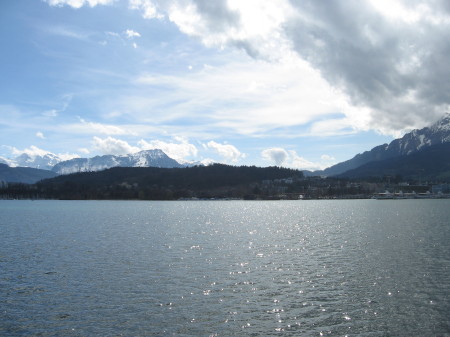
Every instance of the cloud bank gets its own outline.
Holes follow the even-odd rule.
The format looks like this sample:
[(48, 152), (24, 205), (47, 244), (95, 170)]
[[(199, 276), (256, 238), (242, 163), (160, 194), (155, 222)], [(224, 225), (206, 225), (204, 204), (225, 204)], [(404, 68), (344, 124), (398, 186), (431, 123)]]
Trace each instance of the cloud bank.
[[(132, 136), (143, 138), (150, 134), (154, 137), (170, 134), (200, 139), (202, 149), (218, 155), (227, 162), (234, 163), (244, 158), (246, 154), (222, 140), (236, 136), (292, 138), (348, 135), (369, 130), (396, 136), (409, 129), (423, 127), (450, 110), (450, 64), (447, 60), (450, 50), (450, 7), (446, 0), (364, 0), (332, 1), (254, 0), (46, 0), (51, 6), (89, 7), (123, 5), (147, 19), (174, 25), (184, 34), (214, 50), (214, 57), (198, 61), (182, 47), (168, 56), (187, 70), (163, 71), (152, 64), (123, 76), (124, 85), (97, 104), (105, 118), (94, 122), (82, 120), (76, 125), (69, 125), (70, 132), (108, 137), (94, 139), (92, 147), (103, 153), (131, 151), (159, 147), (175, 158), (196, 157), (199, 149), (187, 141), (141, 141), (134, 146), (110, 136)], [(315, 162), (308, 161), (296, 152), (274, 145), (261, 153), (261, 157), (272, 164), (316, 169), (333, 163), (334, 158), (324, 155)], [(141, 26), (126, 25), (110, 35), (128, 46), (139, 40), (139, 48), (131, 51), (137, 55), (150, 55), (150, 49), (146, 44), (148, 32)], [(51, 135), (53, 130), (38, 128), (31, 133), (40, 138)], [(41, 114), (56, 119), (62, 110), (52, 109)], [(58, 30), (61, 36), (77, 37), (68, 30)], [(130, 58), (128, 63), (138, 60), (143, 62), (142, 58)], [(112, 125), (116, 120), (129, 125)], [(161, 55), (169, 50), (164, 44)], [(112, 117), (105, 117), (108, 110)], [(213, 65), (202, 64), (204, 60)]]
[[(272, 62), (291, 54), (306, 61), (313, 67), (336, 89), (347, 95), (352, 105), (361, 110), (361, 114), (368, 114), (363, 127), (369, 127), (382, 132), (395, 134), (399, 130), (421, 126), (435, 120), (449, 110), (450, 98), (450, 63), (446, 61), (450, 50), (450, 13), (448, 3), (442, 0), (421, 0), (411, 1), (393, 0), (388, 2), (372, 1), (320, 1), (308, 0), (299, 2), (286, 0), (266, 1), (247, 1), (219, 0), (214, 2), (202, 0), (142, 1), (160, 14), (164, 14), (186, 34), (198, 38), (207, 46), (243, 48), (251, 57)], [(351, 122), (353, 116), (346, 115), (345, 122)]]
[(109, 136), (109, 137), (105, 138), (93, 137), (93, 147), (98, 151), (105, 155), (123, 155), (131, 153), (139, 152), (141, 150), (139, 147), (131, 146), (128, 142), (118, 139)]

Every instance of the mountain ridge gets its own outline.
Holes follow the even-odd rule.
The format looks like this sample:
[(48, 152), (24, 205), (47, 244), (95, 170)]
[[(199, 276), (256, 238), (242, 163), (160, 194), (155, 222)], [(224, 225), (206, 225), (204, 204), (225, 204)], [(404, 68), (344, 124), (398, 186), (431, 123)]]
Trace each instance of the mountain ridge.
[(424, 148), (439, 144), (450, 142), (450, 113), (447, 113), (445, 116), (430, 126), (424, 128), (411, 131), (400, 138), (394, 140), (388, 144), (378, 145), (370, 150), (356, 155), (352, 158), (320, 171), (314, 171), (308, 175), (319, 175), (332, 176), (339, 175), (347, 171), (352, 170), (369, 163), (412, 154)]
[(51, 171), (27, 167), (10, 167), (6, 164), (0, 163), (0, 181), (11, 183), (20, 183), (33, 184), (43, 179), (56, 178), (57, 174)]
[(404, 155), (368, 163), (335, 176), (337, 178), (363, 179), (380, 178), (391, 176), (392, 177), (397, 176), (403, 179), (416, 181), (429, 180), (448, 181), (450, 178), (450, 142), (438, 144), (423, 148), (408, 155)]
[(98, 171), (108, 169), (114, 167), (149, 167), (172, 168), (178, 168), (185, 167), (165, 154), (162, 150), (155, 149), (153, 150), (145, 150), (135, 153), (124, 155), (109, 155), (97, 156), (90, 158), (76, 158), (57, 163), (51, 170), (58, 174), (67, 174), (81, 172)]

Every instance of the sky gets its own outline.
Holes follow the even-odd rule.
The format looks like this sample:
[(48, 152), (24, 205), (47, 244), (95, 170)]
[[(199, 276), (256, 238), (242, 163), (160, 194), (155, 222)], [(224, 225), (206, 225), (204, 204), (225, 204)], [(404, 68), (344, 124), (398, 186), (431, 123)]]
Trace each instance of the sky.
[(427, 126), (449, 112), (450, 94), (450, 2), (446, 0), (302, 0), (1, 0), (0, 8), (0, 157), (10, 159), (21, 154), (40, 155), (50, 152), (65, 159), (110, 154), (118, 155), (159, 148), (178, 161), (219, 162), (233, 165), (280, 166), (311, 170), (323, 169), (383, 143), (387, 143), (413, 129)]

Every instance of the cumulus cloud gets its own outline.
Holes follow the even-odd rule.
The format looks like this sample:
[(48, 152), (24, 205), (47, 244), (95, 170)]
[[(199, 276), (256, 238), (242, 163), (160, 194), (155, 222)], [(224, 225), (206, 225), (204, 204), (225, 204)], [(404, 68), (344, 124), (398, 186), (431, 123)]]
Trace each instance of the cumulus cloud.
[(302, 170), (311, 170), (309, 171), (319, 170), (324, 168), (329, 165), (324, 166), (324, 165), (320, 163), (316, 163), (308, 160), (303, 157), (298, 155), (296, 151), (290, 149), (289, 153), (290, 161), (289, 165), (290, 167), (295, 168)]
[(334, 164), (335, 164), (335, 158), (329, 155), (324, 154), (320, 158), (322, 159), (318, 162), (313, 162), (299, 155), (296, 151), (292, 150), (286, 150), (283, 148), (269, 148), (262, 151), (261, 155), (263, 159), (272, 163), (277, 166), (281, 166), (294, 168), (302, 170), (311, 170), (309, 171), (321, 170)]
[(45, 137), (43, 133), (41, 132), (37, 132), (36, 134), (36, 138), (37, 137), (41, 139), (45, 139)]
[(0, 156), (0, 162), (1, 164), (5, 164), (12, 167), (14, 166), (14, 163), (10, 160), (6, 158)]
[[(325, 3), (311, 1), (308, 6), (298, 4), (294, 5), (300, 18), (288, 22), (285, 33), (292, 42), (294, 50), (303, 58), (307, 60), (315, 67), (321, 70), (322, 75), (333, 85), (344, 90), (350, 97), (354, 105), (370, 108), (372, 127), (388, 132), (425, 123), (444, 113), (450, 102), (450, 96), (447, 85), (442, 85), (442, 79), (450, 74), (450, 67), (443, 61), (450, 45), (450, 40), (443, 37), (449, 26), (448, 23), (431, 25), (422, 21), (413, 24), (399, 20), (392, 21), (375, 11), (371, 4), (352, 1)], [(300, 17), (315, 18), (314, 25)]]
[(226, 161), (235, 163), (239, 161), (241, 159), (245, 158), (247, 156), (245, 154), (240, 152), (235, 146), (228, 144), (221, 144), (214, 141), (209, 141), (208, 143), (204, 144), (204, 147), (212, 150), (218, 154), (226, 160)]
[(89, 154), (90, 152), (90, 150), (86, 148), (79, 148), (77, 151), (84, 154)]
[(23, 154), (25, 154), (33, 158), (46, 156), (46, 155), (59, 157), (60, 159), (64, 160), (68, 160), (79, 157), (80, 156), (76, 154), (64, 153), (60, 153), (56, 154), (46, 150), (40, 148), (34, 145), (32, 145), (28, 148), (26, 148), (21, 150), (14, 147), (10, 147), (11, 153), (15, 156), (19, 156)]
[(152, 0), (129, 0), (129, 8), (131, 9), (138, 10), (142, 11), (143, 15), (144, 18), (151, 19), (163, 19), (164, 15), (159, 11), (157, 7)]
[(47, 155), (48, 154), (52, 152), (50, 152), (39, 148), (36, 146), (32, 145), (28, 148), (21, 150), (14, 147), (11, 148), (13, 155), (17, 156), (22, 154), (26, 154), (30, 156), (30, 157), (43, 156)]
[(81, 157), (77, 154), (69, 153), (58, 153), (57, 156), (63, 161), (69, 160), (71, 159), (77, 158)]
[(137, 147), (131, 145), (127, 142), (119, 139), (114, 138), (109, 136), (109, 137), (105, 138), (93, 137), (93, 146), (95, 150), (99, 151), (104, 154), (119, 155), (123, 155), (131, 153), (139, 152), (141, 149)]
[(196, 157), (198, 153), (198, 148), (194, 145), (189, 143), (187, 139), (180, 137), (176, 137), (174, 142), (167, 142), (160, 140), (153, 140), (149, 142), (142, 140), (138, 141), (138, 146), (143, 150), (156, 149), (160, 149), (170, 157), (176, 160), (181, 162), (185, 161), (189, 157)]
[(276, 166), (280, 166), (288, 159), (289, 155), (287, 151), (285, 149), (281, 148), (268, 148), (270, 149), (266, 149), (261, 152), (263, 159), (273, 162)]
[(141, 37), (141, 34), (133, 30), (129, 29), (127, 29), (124, 33), (127, 38), (131, 39), (137, 37)]
[[(386, 133), (395, 134), (400, 130), (422, 126), (438, 118), (450, 109), (450, 64), (447, 60), (450, 47), (450, 13), (448, 3), (442, 0), (394, 0), (390, 1), (358, 0), (324, 2), (312, 0), (298, 2), (286, 0), (256, 1), (220, 0), (216, 1), (194, 0), (169, 0), (162, 1), (136, 0), (136, 8), (145, 9), (145, 4), (162, 12), (186, 34), (199, 38), (206, 46), (235, 47), (245, 50), (252, 58), (275, 61), (291, 54), (309, 63), (337, 90), (348, 96), (352, 106), (361, 110), (360, 114), (364, 114), (364, 126)], [(352, 123), (353, 119), (347, 117), (346, 122)], [(299, 71), (298, 79), (303, 75)]]

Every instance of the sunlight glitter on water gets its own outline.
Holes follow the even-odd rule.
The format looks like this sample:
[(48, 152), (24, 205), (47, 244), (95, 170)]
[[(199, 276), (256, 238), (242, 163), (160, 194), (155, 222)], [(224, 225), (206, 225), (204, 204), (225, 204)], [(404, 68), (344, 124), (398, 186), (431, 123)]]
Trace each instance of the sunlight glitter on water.
[(216, 336), (269, 335), (304, 336), (339, 335), (381, 336), (442, 335), (449, 332), (449, 285), (440, 281), (450, 278), (449, 254), (450, 230), (445, 224), (450, 214), (446, 204), (430, 203), (381, 204), (367, 201), (331, 202), (200, 202), (196, 203), (40, 202), (25, 204), (19, 213), (3, 205), (0, 221), (2, 232), (0, 252), (3, 275), (1, 279), (2, 307), (8, 308), (0, 325), (0, 334), (11, 336), (56, 331), (61, 335), (147, 335)]

